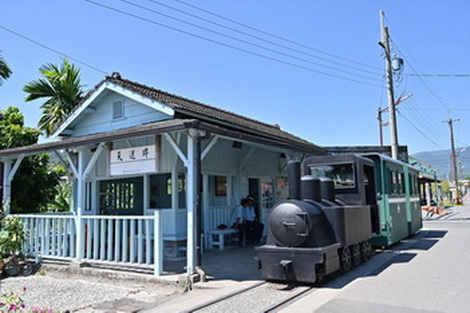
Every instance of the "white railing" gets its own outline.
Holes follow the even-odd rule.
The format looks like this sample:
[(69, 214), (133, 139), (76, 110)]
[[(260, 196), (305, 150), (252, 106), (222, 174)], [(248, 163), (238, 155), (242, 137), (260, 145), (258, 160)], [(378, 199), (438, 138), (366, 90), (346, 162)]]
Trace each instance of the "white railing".
[(26, 230), (27, 230), (24, 251), (29, 254), (38, 254), (52, 258), (67, 259), (73, 259), (76, 255), (76, 221), (74, 216), (70, 215), (63, 215), (40, 214), (36, 215), (18, 215), (23, 223)]
[(84, 241), (82, 253), (84, 259), (105, 261), (118, 262), (126, 262), (142, 264), (153, 264), (155, 260), (153, 251), (154, 231), (154, 216), (84, 216), (82, 224), (84, 236)]
[(24, 251), (30, 254), (39, 255), (44, 258), (52, 258), (70, 260), (74, 259), (96, 261), (104, 261), (118, 265), (136, 265), (153, 266), (155, 275), (161, 275), (163, 268), (163, 241), (160, 212), (156, 211), (154, 216), (92, 216), (84, 215), (80, 217), (76, 215), (18, 215), (27, 230), (27, 236)]

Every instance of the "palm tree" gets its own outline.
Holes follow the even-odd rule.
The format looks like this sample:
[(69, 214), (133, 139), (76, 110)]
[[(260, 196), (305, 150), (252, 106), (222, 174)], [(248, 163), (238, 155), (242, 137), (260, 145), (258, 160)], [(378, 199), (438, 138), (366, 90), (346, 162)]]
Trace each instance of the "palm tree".
[(1, 55), (0, 56), (0, 85), (3, 78), (3, 80), (4, 80), (10, 77), (11, 73), (12, 73), (11, 69), (10, 69), (5, 61)]
[(42, 115), (37, 126), (41, 131), (45, 131), (47, 135), (51, 135), (55, 128), (63, 122), (68, 115), (80, 102), (84, 95), (81, 83), (80, 74), (80, 69), (77, 68), (66, 59), (64, 59), (63, 63), (60, 67), (50, 63), (45, 65), (40, 68), (40, 72), (43, 77), (29, 83), (22, 89), (28, 94), (25, 101), (31, 101), (42, 98), (48, 99), (41, 105), (42, 111)]

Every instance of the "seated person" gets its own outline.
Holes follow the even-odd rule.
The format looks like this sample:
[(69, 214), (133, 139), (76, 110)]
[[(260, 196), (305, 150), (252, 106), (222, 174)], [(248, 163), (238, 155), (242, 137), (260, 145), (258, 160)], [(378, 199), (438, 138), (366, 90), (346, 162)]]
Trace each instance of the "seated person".
[(247, 230), (246, 238), (248, 242), (259, 242), (261, 239), (264, 227), (264, 225), (260, 223), (256, 220), (256, 216), (253, 205), (254, 198), (250, 195), (245, 199), (248, 201), (247, 205), (243, 209), (243, 216)]
[(240, 205), (237, 206), (233, 211), (231, 216), (229, 225), (231, 225), (231, 228), (238, 229), (240, 233), (239, 238), (239, 244), (243, 244), (244, 242), (244, 237), (246, 236), (245, 232), (247, 231), (246, 225), (244, 217), (244, 210), (247, 206), (248, 204), (248, 200), (246, 199), (242, 199)]

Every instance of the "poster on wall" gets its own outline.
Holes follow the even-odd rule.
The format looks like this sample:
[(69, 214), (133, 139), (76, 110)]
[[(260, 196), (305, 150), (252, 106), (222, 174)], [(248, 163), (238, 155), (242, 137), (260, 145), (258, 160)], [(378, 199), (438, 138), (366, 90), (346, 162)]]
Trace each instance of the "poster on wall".
[(156, 145), (150, 145), (148, 146), (143, 146), (131, 148), (119, 149), (110, 150), (110, 176), (126, 175), (144, 173), (156, 172), (157, 168), (157, 160)]

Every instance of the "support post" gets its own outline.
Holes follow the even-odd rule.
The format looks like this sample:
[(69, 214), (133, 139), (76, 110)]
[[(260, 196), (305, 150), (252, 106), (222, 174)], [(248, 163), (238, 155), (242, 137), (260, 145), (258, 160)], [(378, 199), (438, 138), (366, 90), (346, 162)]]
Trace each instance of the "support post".
[(10, 210), (11, 198), (11, 181), (9, 181), (9, 176), (11, 169), (11, 160), (8, 159), (3, 162), (3, 203), (2, 201), (3, 207), (3, 211), (5, 215), (9, 214)]
[(144, 204), (143, 207), (144, 211), (144, 215), (149, 215), (147, 214), (150, 204), (150, 181), (149, 176), (147, 173), (143, 175), (143, 184), (144, 188), (143, 193), (143, 200)]
[[(203, 189), (202, 198), (202, 203), (201, 203), (204, 207), (208, 208), (209, 204), (209, 175), (205, 173), (202, 177), (202, 191)], [(206, 213), (203, 217), (204, 217), (204, 223), (205, 227), (204, 232), (204, 240), (205, 238), (204, 244), (203, 242), (204, 247), (208, 247), (208, 236), (210, 236), (211, 235), (206, 236), (207, 232), (210, 229), (207, 229), (208, 225), (210, 225), (209, 218), (210, 220), (210, 215)]]
[(450, 130), (451, 151), (452, 155), (452, 162), (454, 177), (453, 176), (456, 190), (455, 195), (455, 203), (459, 203), (459, 195), (458, 184), (459, 180), (458, 176), (457, 155), (456, 155), (454, 138), (453, 129), (453, 123), (456, 122), (460, 121), (460, 119), (454, 119), (448, 118), (450, 119), (442, 122), (445, 122), (449, 124)]
[(379, 131), (380, 143), (380, 147), (383, 147), (383, 126), (382, 115), (383, 111), (380, 107), (378, 110), (378, 117), (377, 117), (379, 125)]
[(161, 276), (163, 269), (163, 240), (162, 231), (161, 218), (161, 214), (160, 210), (155, 210), (154, 215), (154, 276)]
[(16, 160), (12, 168), (11, 160), (8, 159), (3, 162), (4, 166), (3, 171), (4, 171), (3, 184), (3, 211), (5, 215), (9, 214), (11, 209), (11, 183), (18, 169), (24, 158), (24, 155), (20, 155)]
[(80, 150), (78, 154), (78, 166), (77, 189), (77, 204), (76, 227), (77, 234), (76, 249), (76, 258), (79, 260), (83, 258), (84, 244), (84, 234), (82, 228), (82, 217), (85, 201), (85, 154), (85, 150)]
[(200, 245), (200, 232), (198, 220), (198, 212), (200, 209), (200, 201), (198, 192), (200, 181), (200, 149), (200, 145), (198, 144), (199, 138), (198, 130), (190, 129), (188, 133), (187, 148), (187, 171), (188, 175), (187, 182), (187, 239), (187, 274), (190, 275), (195, 273), (198, 260), (200, 264), (200, 252), (201, 254)]
[(390, 117), (390, 130), (391, 150), (392, 158), (398, 159), (398, 137), (396, 115), (395, 102), (394, 97), (393, 74), (391, 59), (389, 37), (389, 32), (388, 27), (384, 27), (384, 12), (380, 10), (381, 32), (381, 40), (379, 43), (383, 48), (385, 53), (386, 69), (386, 73), (388, 92), (388, 106)]
[(426, 182), (424, 186), (425, 186), (425, 193), (426, 205), (429, 206), (431, 205), (431, 184), (428, 182)]

